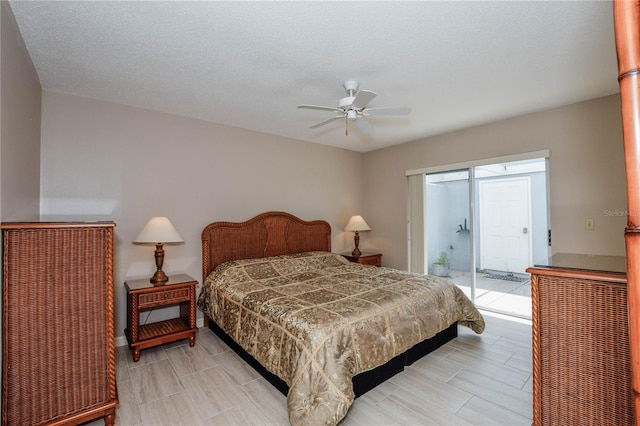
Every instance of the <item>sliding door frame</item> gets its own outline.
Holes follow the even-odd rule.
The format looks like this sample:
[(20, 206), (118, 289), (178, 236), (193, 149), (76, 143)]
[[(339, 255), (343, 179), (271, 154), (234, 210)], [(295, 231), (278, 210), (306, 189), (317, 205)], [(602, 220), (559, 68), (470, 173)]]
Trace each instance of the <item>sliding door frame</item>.
[[(505, 163), (543, 158), (545, 159), (547, 209), (547, 229), (551, 229), (549, 213), (549, 159), (551, 155), (550, 150), (536, 151), (457, 163), (407, 170), (405, 174), (407, 178), (407, 228), (408, 270), (421, 273), (427, 273), (428, 260), (425, 245), (425, 215), (427, 209), (425, 195), (425, 175), (462, 170), (468, 171), (469, 198), (469, 218), (471, 230), (475, 230), (475, 193), (476, 167), (500, 163)], [(470, 269), (472, 273), (471, 294), (471, 300), (475, 301), (476, 291), (475, 278), (476, 262), (475, 232), (471, 232), (470, 239)], [(550, 251), (550, 240), (546, 248)]]

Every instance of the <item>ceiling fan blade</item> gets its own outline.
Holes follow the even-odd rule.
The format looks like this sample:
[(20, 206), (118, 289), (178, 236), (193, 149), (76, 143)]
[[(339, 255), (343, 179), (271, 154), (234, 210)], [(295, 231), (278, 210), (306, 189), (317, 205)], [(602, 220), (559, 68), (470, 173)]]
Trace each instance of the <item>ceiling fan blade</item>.
[(352, 107), (355, 109), (359, 109), (363, 108), (378, 95), (370, 91), (362, 90), (357, 93), (355, 98), (352, 103)]
[(372, 126), (370, 124), (363, 116), (359, 117), (355, 120), (356, 127), (363, 133), (368, 134), (372, 132), (373, 130)]
[(336, 107), (320, 106), (314, 105), (302, 104), (297, 106), (297, 108), (310, 109), (318, 110), (333, 111), (342, 112), (343, 110)]
[(366, 116), (394, 115), (407, 115), (411, 113), (411, 108), (367, 108), (361, 112)]
[(342, 115), (335, 116), (333, 117), (328, 119), (314, 125), (310, 127), (312, 129), (320, 127), (329, 123), (337, 119), (344, 118), (344, 114)]

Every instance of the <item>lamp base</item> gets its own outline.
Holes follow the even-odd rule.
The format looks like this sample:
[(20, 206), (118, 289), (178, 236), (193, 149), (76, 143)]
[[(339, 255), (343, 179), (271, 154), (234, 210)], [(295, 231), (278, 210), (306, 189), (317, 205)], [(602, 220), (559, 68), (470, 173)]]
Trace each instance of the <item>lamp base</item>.
[(154, 274), (150, 279), (150, 282), (155, 286), (160, 286), (166, 284), (167, 281), (168, 283), (168, 276), (161, 270), (157, 270)]
[(355, 256), (359, 256), (361, 255), (361, 251), (359, 249), (359, 242), (360, 238), (359, 235), (359, 231), (355, 231), (354, 240), (355, 248), (352, 252), (352, 255)]
[(163, 243), (156, 243), (156, 249), (154, 253), (155, 260), (157, 269), (153, 276), (150, 278), (150, 282), (155, 286), (159, 286), (163, 285), (168, 281), (168, 277), (162, 270), (164, 256)]

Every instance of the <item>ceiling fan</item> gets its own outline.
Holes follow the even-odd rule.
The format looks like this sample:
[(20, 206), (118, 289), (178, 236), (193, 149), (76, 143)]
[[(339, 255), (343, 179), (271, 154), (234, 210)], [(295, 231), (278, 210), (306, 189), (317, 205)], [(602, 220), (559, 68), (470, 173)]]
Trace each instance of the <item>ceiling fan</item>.
[(367, 104), (373, 100), (378, 94), (365, 90), (358, 91), (359, 85), (358, 81), (348, 80), (342, 85), (349, 96), (339, 99), (337, 107), (321, 106), (304, 104), (298, 105), (298, 108), (321, 110), (336, 112), (335, 116), (311, 126), (310, 128), (318, 128), (331, 122), (338, 119), (345, 118), (346, 127), (345, 134), (348, 135), (348, 121), (354, 121), (359, 130), (366, 134), (372, 132), (372, 127), (366, 118), (370, 116), (391, 115), (407, 115), (411, 112), (411, 108), (368, 108)]

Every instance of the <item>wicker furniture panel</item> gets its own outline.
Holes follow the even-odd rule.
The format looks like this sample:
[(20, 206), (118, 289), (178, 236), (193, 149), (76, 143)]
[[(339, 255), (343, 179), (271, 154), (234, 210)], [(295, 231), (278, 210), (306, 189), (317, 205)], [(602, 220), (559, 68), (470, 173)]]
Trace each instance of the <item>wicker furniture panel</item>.
[(374, 266), (381, 267), (381, 260), (382, 254), (378, 253), (363, 253), (359, 256), (355, 256), (350, 253), (344, 253), (341, 255), (351, 262), (367, 265), (371, 265)]
[(532, 275), (533, 331), (534, 425), (608, 424), (625, 425), (634, 424), (627, 308), (627, 290), (623, 275), (575, 271), (529, 268)]
[(190, 288), (181, 288), (183, 289), (170, 290), (159, 292), (140, 294), (139, 299), (139, 309), (142, 309), (162, 305), (177, 303), (183, 301), (188, 301), (190, 297)]
[(266, 212), (244, 222), (214, 222), (205, 227), (202, 233), (203, 279), (205, 279), (218, 264), (233, 260), (259, 258), (294, 253), (312, 251), (331, 251), (331, 226), (325, 221), (320, 220), (310, 221), (304, 221), (286, 212)]
[(117, 399), (115, 367), (113, 303), (113, 223), (90, 224), (78, 223), (26, 223), (22, 224), (2, 224), (4, 241), (3, 266), (3, 360), (2, 423), (8, 425), (77, 424), (98, 417), (105, 417), (105, 424), (113, 424)]

